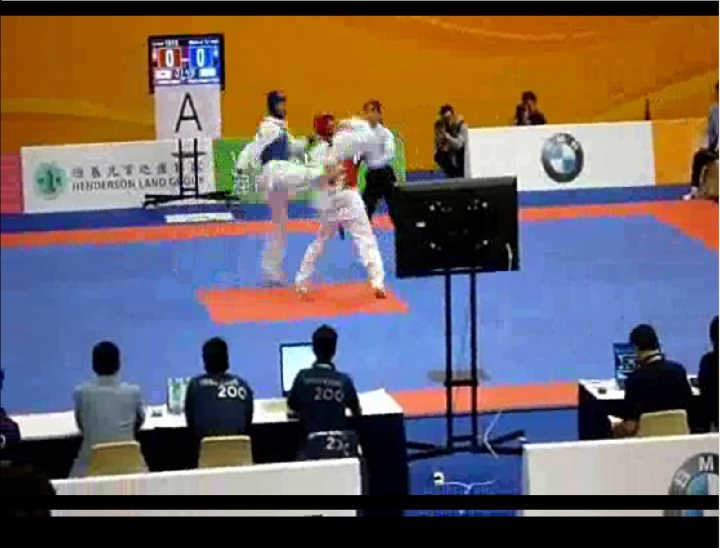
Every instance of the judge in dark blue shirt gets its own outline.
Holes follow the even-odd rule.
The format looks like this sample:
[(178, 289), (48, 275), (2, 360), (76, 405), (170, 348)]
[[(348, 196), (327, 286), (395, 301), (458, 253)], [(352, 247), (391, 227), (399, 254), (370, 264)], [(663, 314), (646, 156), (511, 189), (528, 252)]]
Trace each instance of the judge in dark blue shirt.
[(288, 400), (288, 406), (299, 418), (307, 440), (300, 456), (311, 459), (348, 457), (357, 455), (357, 437), (351, 426), (345, 413), (348, 409), (356, 418), (362, 414), (356, 390), (352, 380), (347, 374), (337, 371), (333, 361), (337, 346), (337, 334), (331, 326), (323, 325), (314, 332), (312, 339), (313, 350), (317, 360), (311, 367), (300, 371), (294, 381)]
[(627, 377), (625, 389), (624, 408), (622, 416), (623, 421), (617, 424), (613, 430), (614, 437), (627, 437), (636, 435), (641, 414), (673, 410), (682, 410), (689, 411), (692, 395), (685, 368), (680, 364), (666, 359), (661, 351), (658, 336), (651, 325), (641, 324), (632, 330), (628, 341), (635, 347), (637, 354), (637, 368)]
[(237, 435), (247, 435), (253, 419), (253, 392), (247, 382), (238, 376), (229, 373), (229, 357), (227, 344), (223, 339), (215, 337), (203, 344), (202, 355), (206, 373), (192, 379), (188, 386), (185, 402), (185, 415), (188, 426), (198, 442), (206, 437)]
[(700, 411), (703, 431), (718, 431), (718, 417), (719, 405), (718, 392), (719, 388), (718, 365), (718, 316), (715, 316), (710, 326), (710, 337), (713, 349), (702, 357), (699, 368), (698, 377), (698, 386), (700, 393)]

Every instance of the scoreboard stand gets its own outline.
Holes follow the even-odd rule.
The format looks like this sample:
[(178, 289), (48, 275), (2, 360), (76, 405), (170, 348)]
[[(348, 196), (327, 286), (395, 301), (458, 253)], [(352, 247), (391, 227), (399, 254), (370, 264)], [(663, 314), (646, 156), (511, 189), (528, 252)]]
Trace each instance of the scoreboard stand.
[[(207, 153), (198, 151), (198, 139), (194, 138), (191, 152), (184, 151), (182, 139), (178, 139), (178, 151), (172, 155), (178, 160), (179, 177), (178, 186), (179, 193), (175, 195), (165, 194), (145, 194), (143, 208), (188, 200), (204, 200), (224, 202), (227, 207), (241, 203), (239, 198), (226, 191), (216, 191), (200, 193), (199, 159)], [(191, 185), (185, 185), (184, 165), (186, 160), (192, 160), (192, 172)], [(239, 211), (241, 218), (243, 211)]]
[[(150, 93), (155, 94), (155, 112), (156, 136), (158, 140), (177, 139), (177, 152), (173, 153), (178, 165), (178, 194), (145, 194), (143, 208), (190, 200), (203, 200), (223, 202), (228, 206), (239, 203), (239, 199), (227, 191), (200, 192), (200, 160), (208, 153), (198, 150), (198, 139), (217, 139), (221, 137), (221, 93), (225, 85), (224, 54), (224, 38), (222, 34), (153, 36), (148, 38), (148, 72)], [(183, 139), (192, 139), (192, 150), (183, 149)], [(186, 179), (187, 160), (192, 160), (192, 175)]]
[(156, 36), (148, 38), (148, 72), (150, 93), (155, 95), (155, 116), (156, 138), (160, 140), (201, 137), (216, 139), (221, 138), (221, 93), (225, 86), (224, 53), (224, 38), (222, 34), (200, 35)]

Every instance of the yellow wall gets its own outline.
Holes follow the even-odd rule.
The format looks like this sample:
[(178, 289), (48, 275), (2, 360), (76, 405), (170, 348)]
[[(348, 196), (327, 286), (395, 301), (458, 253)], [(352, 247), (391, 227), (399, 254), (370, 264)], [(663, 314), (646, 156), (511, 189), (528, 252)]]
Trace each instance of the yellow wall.
[(538, 93), (542, 109), (551, 123), (639, 119), (643, 118), (645, 97), (650, 97), (653, 119), (705, 117), (718, 67), (718, 17), (238, 17), (2, 17), (0, 72), (2, 151), (16, 151), (23, 145), (146, 139), (154, 137), (153, 101), (147, 90), (146, 38), (153, 34), (224, 32), (226, 40), (227, 89), (223, 99), (224, 135), (248, 136), (263, 113), (265, 92), (277, 87), (288, 93), (291, 127), (305, 129), (316, 110), (331, 110), (341, 115), (357, 111), (365, 100), (373, 96), (384, 102), (386, 124), (399, 130), (406, 139), (409, 169), (426, 169), (432, 167), (432, 122), (438, 106), (451, 101), (473, 126), (505, 125), (511, 120), (520, 91), (530, 88)]

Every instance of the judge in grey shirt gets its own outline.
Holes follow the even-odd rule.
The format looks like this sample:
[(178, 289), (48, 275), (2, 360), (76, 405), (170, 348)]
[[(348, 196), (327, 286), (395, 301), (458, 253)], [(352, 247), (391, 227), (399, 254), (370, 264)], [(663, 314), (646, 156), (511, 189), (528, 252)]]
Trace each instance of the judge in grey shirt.
[(72, 468), (71, 477), (84, 477), (87, 473), (92, 446), (99, 444), (134, 440), (136, 432), (143, 424), (145, 415), (139, 386), (121, 382), (118, 377), (120, 366), (120, 351), (114, 343), (105, 341), (94, 346), (92, 354), (92, 367), (97, 376), (94, 380), (78, 386), (74, 392), (76, 422), (83, 438), (80, 450)]

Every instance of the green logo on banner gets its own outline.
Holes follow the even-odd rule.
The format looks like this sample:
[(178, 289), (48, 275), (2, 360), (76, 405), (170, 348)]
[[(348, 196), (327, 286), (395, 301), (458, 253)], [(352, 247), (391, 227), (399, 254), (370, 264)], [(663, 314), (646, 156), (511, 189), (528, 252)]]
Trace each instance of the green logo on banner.
[(61, 168), (54, 163), (41, 163), (35, 171), (34, 176), (34, 187), (37, 193), (41, 196), (48, 199), (54, 199), (67, 188), (68, 179), (65, 170)]

